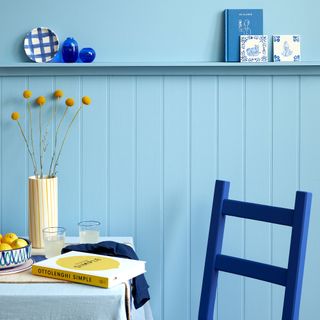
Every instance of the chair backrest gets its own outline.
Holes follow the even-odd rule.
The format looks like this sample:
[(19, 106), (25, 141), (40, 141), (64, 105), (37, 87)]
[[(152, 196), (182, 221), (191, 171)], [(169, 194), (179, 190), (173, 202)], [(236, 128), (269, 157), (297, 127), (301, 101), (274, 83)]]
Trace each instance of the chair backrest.
[[(207, 248), (198, 320), (213, 320), (214, 308), (218, 278), (218, 272), (222, 271), (261, 280), (280, 285), (285, 287), (285, 295), (282, 316), (282, 320), (298, 320), (306, 247), (311, 204), (311, 193), (296, 191), (296, 196), (294, 209), (288, 209), (271, 206), (238, 201), (228, 199), (229, 189), (229, 182), (216, 180)], [(225, 217), (227, 215), (288, 226), (292, 227), (288, 267), (287, 269), (275, 266), (229, 256), (221, 254), (225, 222)]]

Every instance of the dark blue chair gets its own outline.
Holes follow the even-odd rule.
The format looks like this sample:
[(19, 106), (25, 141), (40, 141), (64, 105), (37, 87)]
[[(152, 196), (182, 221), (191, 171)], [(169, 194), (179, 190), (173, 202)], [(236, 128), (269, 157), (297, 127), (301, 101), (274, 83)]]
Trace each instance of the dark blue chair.
[[(289, 209), (251, 203), (232, 200), (228, 199), (229, 187), (229, 182), (216, 180), (207, 249), (201, 295), (198, 320), (212, 320), (213, 318), (219, 270), (220, 271), (231, 273), (256, 279), (265, 281), (285, 287), (285, 294), (282, 315), (282, 320), (298, 320), (306, 249), (311, 203), (311, 193), (296, 191), (296, 196), (294, 209)], [(287, 269), (275, 266), (234, 257), (221, 254), (225, 222), (225, 216), (231, 216), (267, 222), (292, 227), (290, 249), (288, 265)]]

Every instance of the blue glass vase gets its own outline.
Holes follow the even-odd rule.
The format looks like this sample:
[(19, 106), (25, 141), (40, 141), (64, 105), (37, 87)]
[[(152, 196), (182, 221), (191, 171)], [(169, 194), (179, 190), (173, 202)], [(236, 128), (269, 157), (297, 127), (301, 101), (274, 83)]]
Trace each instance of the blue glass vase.
[(62, 57), (64, 62), (68, 63), (72, 63), (76, 62), (78, 58), (78, 54), (79, 50), (78, 48), (78, 44), (76, 40), (72, 38), (67, 38), (64, 42), (62, 46)]
[(80, 52), (79, 56), (81, 61), (85, 63), (89, 63), (93, 62), (96, 56), (94, 49), (90, 48), (83, 48)]

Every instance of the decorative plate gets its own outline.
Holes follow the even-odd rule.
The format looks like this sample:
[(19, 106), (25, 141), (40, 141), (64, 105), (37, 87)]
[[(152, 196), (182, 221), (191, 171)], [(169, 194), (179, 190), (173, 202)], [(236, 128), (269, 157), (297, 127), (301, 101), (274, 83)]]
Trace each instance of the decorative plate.
[(5, 275), (17, 273), (25, 271), (31, 269), (31, 268), (33, 264), (34, 263), (32, 259), (30, 259), (26, 262), (16, 267), (11, 268), (3, 269), (0, 270), (0, 276)]
[(23, 239), (28, 242), (28, 246), (21, 248), (8, 250), (0, 251), (0, 271), (4, 269), (16, 267), (23, 264), (29, 260), (31, 256), (31, 243), (28, 239)]
[(24, 40), (24, 49), (27, 56), (33, 61), (40, 63), (47, 62), (51, 61), (58, 52), (59, 48), (59, 41), (57, 35), (51, 30), (47, 28), (43, 27), (39, 27), (31, 30), (26, 36)]

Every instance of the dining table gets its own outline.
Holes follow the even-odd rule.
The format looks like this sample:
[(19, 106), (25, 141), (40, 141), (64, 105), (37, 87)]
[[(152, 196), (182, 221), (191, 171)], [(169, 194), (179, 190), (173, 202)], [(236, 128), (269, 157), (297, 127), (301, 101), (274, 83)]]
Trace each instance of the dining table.
[[(131, 296), (130, 281), (118, 285), (108, 289), (81, 284), (74, 283), (32, 275), (31, 269), (22, 272), (6, 275), (0, 275), (0, 320), (68, 320), (72, 319), (81, 320), (153, 320), (150, 302), (148, 302), (141, 308), (135, 309)], [(100, 241), (114, 241), (134, 247), (133, 237), (100, 237)], [(66, 244), (74, 244), (79, 243), (79, 237), (66, 237)], [(43, 249), (32, 249), (32, 255), (44, 255)]]

